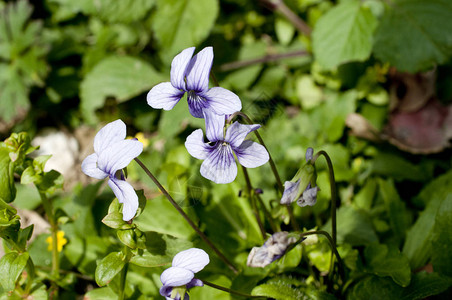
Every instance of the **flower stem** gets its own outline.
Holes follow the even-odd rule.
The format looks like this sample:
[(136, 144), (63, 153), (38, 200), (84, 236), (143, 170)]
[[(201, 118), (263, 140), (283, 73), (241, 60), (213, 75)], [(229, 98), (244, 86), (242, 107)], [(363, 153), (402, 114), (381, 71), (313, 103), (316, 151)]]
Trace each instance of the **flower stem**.
[(39, 191), (39, 187), (38, 189), (44, 209), (49, 221), (50, 225), (52, 240), (52, 276), (54, 279), (52, 282), (52, 288), (55, 291), (53, 295), (57, 298), (58, 290), (58, 286), (55, 281), (59, 279), (59, 264), (58, 241), (58, 235), (57, 237), (58, 229), (58, 225), (54, 215), (52, 206), (51, 202), (47, 197), (44, 192)]
[(300, 236), (301, 238), (305, 236), (312, 235), (319, 235), (317, 234), (324, 235), (328, 240), (331, 248), (338, 261), (339, 267), (339, 273), (342, 279), (343, 279), (345, 283), (345, 280), (344, 265), (342, 260), (337, 250), (336, 245), (328, 232), (322, 230), (319, 230), (315, 231), (310, 231), (301, 233)]
[(255, 194), (256, 197), (263, 210), (266, 217), (272, 229), (273, 233), (280, 231), (281, 231), (279, 224), (276, 224), (273, 219), (272, 215), (270, 213), (267, 209), (261, 198), (258, 194)]
[(224, 287), (220, 286), (204, 280), (202, 280), (204, 284), (213, 288), (230, 293), (231, 294), (244, 297), (247, 298), (254, 298), (267, 299), (267, 297), (261, 296), (255, 296), (244, 293), (237, 291)]
[(266, 232), (261, 219), (260, 214), (257, 207), (255, 194), (253, 189), (251, 183), (246, 167), (242, 167), (247, 187), (247, 195), (249, 196), (252, 206), (253, 211), (260, 230), (264, 241), (266, 238)]
[[(276, 180), (277, 185), (279, 190), (281, 194), (284, 192), (284, 187), (282, 183), (281, 179), (271, 155), (260, 134), (259, 134), (258, 130), (254, 130), (254, 132), (261, 145), (266, 149), (268, 154), (269, 154), (269, 163), (272, 171)], [(300, 229), (294, 217), (292, 207), (290, 206), (285, 205), (286, 209), (287, 209), (290, 220), (295, 231), (300, 231)], [(244, 118), (248, 124), (254, 124), (254, 122), (245, 114), (241, 112), (236, 112), (230, 116), (228, 120), (232, 120), (235, 116), (240, 116)]]
[(157, 186), (162, 193), (175, 208), (189, 224), (201, 238), (218, 256), (236, 275), (238, 272), (237, 268), (227, 259), (224, 255), (208, 238), (193, 222), (177, 203), (173, 199), (171, 196), (150, 171), (138, 158), (134, 159)]
[(125, 288), (126, 278), (128, 270), (128, 263), (126, 263), (121, 271), (120, 284), (119, 291), (118, 300), (123, 300), (124, 298), (125, 292)]
[(312, 160), (313, 164), (317, 160), (320, 155), (323, 155), (327, 163), (329, 175), (331, 194), (331, 207), (332, 229), (332, 239), (335, 246), (337, 242), (336, 214), (337, 198), (337, 194), (336, 185), (333, 167), (332, 162), (329, 156), (325, 151), (321, 150), (320, 151), (316, 153)]

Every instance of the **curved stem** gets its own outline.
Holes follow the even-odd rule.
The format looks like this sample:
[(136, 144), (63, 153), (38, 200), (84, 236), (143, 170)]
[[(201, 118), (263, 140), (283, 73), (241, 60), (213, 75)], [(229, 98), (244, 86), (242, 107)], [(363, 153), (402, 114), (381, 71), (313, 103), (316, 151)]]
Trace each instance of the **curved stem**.
[(220, 286), (204, 280), (202, 280), (204, 284), (213, 288), (227, 292), (234, 295), (241, 296), (247, 298), (254, 298), (267, 299), (267, 297), (261, 296), (255, 296), (244, 293), (237, 291), (224, 287)]
[[(271, 155), (260, 134), (259, 134), (258, 130), (254, 130), (254, 133), (262, 146), (266, 149), (269, 156), (269, 163), (272, 171), (276, 180), (278, 187), (279, 190), (281, 194), (284, 192), (284, 187), (281, 180), (280, 176), (277, 170), (276, 165), (273, 160)], [(291, 222), (293, 227), (295, 231), (300, 231), (300, 230), (299, 226), (294, 217), (292, 207), (290, 206), (285, 205)], [(233, 119), (236, 116), (240, 116), (244, 118), (248, 124), (254, 124), (254, 122), (245, 114), (241, 112), (236, 112), (229, 117), (229, 121)]]
[(311, 231), (300, 233), (301, 238), (305, 236), (317, 234), (324, 235), (328, 240), (331, 248), (338, 261), (339, 267), (339, 271), (341, 278), (345, 281), (344, 265), (342, 260), (337, 250), (336, 245), (331, 237), (328, 232), (322, 230), (318, 230), (316, 231)]
[(325, 158), (328, 166), (331, 195), (331, 207), (332, 229), (332, 238), (335, 246), (337, 242), (336, 214), (337, 198), (337, 194), (336, 185), (333, 167), (332, 162), (329, 156), (325, 151), (321, 150), (320, 151), (316, 153), (312, 160), (313, 164), (317, 160), (320, 155), (323, 155)]
[(270, 226), (272, 229), (273, 233), (280, 231), (282, 231), (281, 230), (278, 223), (278, 227), (276, 223), (275, 223), (271, 214), (267, 209), (263, 201), (259, 195), (258, 194), (254, 194), (257, 199), (264, 212), (265, 217), (266, 217), (269, 222)]
[[(266, 149), (268, 154), (269, 154), (269, 163), (275, 178), (277, 182), (278, 187), (281, 193), (284, 191), (284, 188), (275, 164), (270, 153), (261, 136), (258, 131), (259, 130), (254, 130), (254, 133), (262, 146)], [(229, 120), (231, 120), (236, 116), (240, 116), (244, 118), (247, 122), (249, 124), (254, 124), (254, 122), (245, 114), (241, 112), (236, 112), (230, 116)]]
[(175, 208), (189, 224), (201, 238), (218, 256), (233, 272), (237, 274), (238, 272), (237, 268), (227, 259), (224, 255), (208, 238), (193, 222), (177, 203), (173, 199), (171, 196), (144, 164), (137, 158), (134, 159), (157, 186), (162, 193)]
[(246, 167), (242, 167), (247, 187), (247, 194), (250, 199), (252, 206), (253, 212), (255, 216), (257, 222), (263, 239), (264, 241), (266, 238), (266, 232), (260, 216), (260, 214), (257, 207), (256, 200), (249, 176)]

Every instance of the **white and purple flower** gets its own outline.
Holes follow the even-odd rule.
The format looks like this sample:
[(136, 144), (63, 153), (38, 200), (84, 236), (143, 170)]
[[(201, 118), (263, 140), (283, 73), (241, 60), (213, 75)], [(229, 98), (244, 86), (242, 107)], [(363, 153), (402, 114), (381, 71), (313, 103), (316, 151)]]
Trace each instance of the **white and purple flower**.
[(153, 87), (147, 94), (147, 103), (153, 108), (158, 109), (171, 110), (179, 101), (185, 93), (188, 93), (187, 98), (189, 110), (194, 117), (203, 118), (203, 110), (211, 110), (220, 115), (230, 114), (241, 110), (241, 101), (237, 95), (226, 89), (219, 87), (214, 87), (209, 89), (209, 76), (212, 65), (213, 57), (213, 51), (212, 47), (206, 47), (193, 57), (195, 46), (184, 50), (173, 59), (171, 66), (171, 82), (167, 82), (161, 83)]
[[(168, 300), (172, 299), (179, 300), (182, 298), (185, 300), (189, 300), (189, 296), (186, 292), (191, 288), (195, 286), (202, 286), (204, 285), (202, 281), (194, 277), (194, 273), (196, 273), (203, 269), (210, 261), (208, 255), (204, 250), (196, 248), (192, 248), (180, 252), (174, 256), (171, 267), (167, 269), (161, 274), (160, 278), (163, 285), (159, 290), (160, 294)], [(181, 297), (181, 292), (185, 296)]]
[[(301, 173), (297, 176), (296, 174), (292, 181), (287, 181), (283, 184), (285, 188), (281, 199), (279, 204), (283, 204), (287, 205), (297, 200), (297, 204), (301, 207), (307, 206), (311, 206), (315, 205), (317, 198), (317, 194), (320, 189), (316, 186), (312, 187), (311, 182), (311, 178), (303, 178), (304, 172), (298, 172)], [(313, 149), (309, 147), (306, 151), (306, 161), (309, 165), (309, 170), (314, 170), (313, 166), (310, 165), (310, 162), (313, 157)], [(311, 177), (314, 176), (311, 172), (306, 172), (306, 175)], [(303, 186), (304, 190), (300, 191), (302, 182), (304, 183), (309, 182)], [(295, 179), (299, 176), (298, 180)]]
[(132, 186), (124, 180), (124, 176), (121, 170), (127, 166), (130, 162), (142, 152), (143, 148), (143, 144), (136, 140), (125, 140), (126, 136), (126, 126), (122, 120), (116, 120), (103, 127), (96, 135), (94, 139), (94, 153), (85, 158), (81, 166), (83, 172), (89, 176), (98, 179), (103, 179), (109, 177), (108, 183), (120, 203), (123, 203), (123, 220), (128, 221), (134, 217), (139, 205), (138, 202), (138, 197)]
[(261, 145), (249, 140), (245, 140), (246, 136), (251, 132), (259, 128), (259, 124), (245, 125), (235, 122), (224, 131), (225, 123), (225, 116), (221, 116), (209, 111), (205, 111), (204, 114), (206, 122), (206, 135), (209, 141), (205, 143), (203, 137), (203, 131), (200, 129), (196, 130), (187, 137), (185, 144), (188, 151), (193, 157), (203, 160), (200, 171), (202, 176), (217, 183), (230, 183), (237, 177), (237, 167), (234, 156), (235, 154), (240, 164), (247, 168), (253, 168), (258, 167), (264, 164), (268, 161), (269, 157), (267, 150)]
[(296, 242), (296, 237), (289, 237), (289, 233), (284, 231), (282, 232), (277, 232), (267, 239), (267, 241), (260, 247), (253, 247), (249, 254), (247, 261), (247, 266), (252, 267), (260, 267), (262, 268), (270, 264), (284, 255), (290, 245)]

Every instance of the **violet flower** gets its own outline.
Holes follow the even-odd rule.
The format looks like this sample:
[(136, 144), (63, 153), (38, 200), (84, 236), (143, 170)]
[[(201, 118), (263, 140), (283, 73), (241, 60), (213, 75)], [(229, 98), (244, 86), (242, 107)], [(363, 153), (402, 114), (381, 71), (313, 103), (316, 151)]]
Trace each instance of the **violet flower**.
[(237, 166), (234, 157), (235, 154), (240, 164), (247, 168), (254, 168), (263, 165), (268, 161), (269, 157), (267, 150), (261, 145), (249, 140), (245, 140), (246, 136), (251, 132), (259, 128), (261, 126), (256, 124), (250, 125), (245, 125), (235, 122), (227, 128), (224, 134), (225, 116), (221, 116), (209, 111), (204, 112), (206, 123), (206, 135), (209, 141), (205, 143), (203, 137), (203, 131), (200, 129), (196, 130), (187, 137), (185, 145), (189, 153), (195, 158), (203, 160), (200, 171), (202, 176), (217, 183), (230, 183), (237, 177)]
[(163, 285), (159, 290), (160, 294), (168, 300), (170, 299), (179, 300), (182, 298), (181, 293), (184, 295), (183, 299), (188, 300), (189, 296), (186, 292), (191, 288), (195, 286), (203, 286), (204, 284), (201, 280), (194, 278), (194, 274), (201, 270), (210, 262), (208, 254), (204, 250), (196, 248), (192, 248), (187, 250), (182, 251), (175, 255), (172, 262), (172, 266), (164, 271), (161, 275), (160, 278)]
[(262, 247), (253, 247), (249, 254), (247, 261), (247, 266), (254, 267), (264, 267), (283, 256), (287, 250), (290, 245), (296, 242), (296, 237), (288, 237), (288, 232), (276, 232), (270, 237), (269, 237)]
[(226, 89), (219, 87), (214, 87), (209, 89), (209, 76), (212, 65), (213, 57), (213, 51), (212, 47), (206, 47), (193, 57), (195, 46), (184, 50), (173, 59), (171, 66), (171, 82), (167, 82), (161, 83), (153, 87), (147, 94), (147, 103), (153, 108), (158, 109), (171, 110), (179, 101), (185, 93), (188, 93), (187, 98), (189, 110), (194, 117), (203, 118), (203, 111), (207, 109), (212, 110), (217, 114), (221, 115), (230, 114), (241, 110), (241, 101), (237, 95)]
[(122, 120), (116, 120), (103, 127), (96, 135), (94, 139), (94, 153), (85, 158), (81, 166), (83, 172), (89, 176), (98, 179), (102, 179), (109, 177), (108, 183), (120, 203), (123, 203), (123, 220), (128, 221), (133, 218), (138, 208), (138, 197), (132, 186), (124, 180), (124, 175), (121, 170), (127, 166), (131, 160), (138, 156), (143, 151), (143, 144), (136, 140), (125, 140), (126, 134), (126, 126)]
[[(303, 175), (312, 177), (314, 175), (309, 173), (305, 174), (301, 171), (299, 176), (296, 175), (292, 181), (286, 181), (284, 184), (285, 189), (284, 190), (283, 195), (280, 201), (281, 204), (285, 204), (287, 205), (297, 200), (297, 204), (301, 207), (307, 206), (311, 206), (315, 205), (317, 198), (317, 193), (319, 190), (318, 186), (312, 187), (310, 178), (303, 178)], [(308, 148), (306, 152), (306, 162), (310, 165), (310, 161), (313, 157), (313, 148)], [(306, 187), (302, 193), (300, 190), (301, 186), (300, 186), (302, 182), (306, 183), (305, 179), (309, 179), (307, 185), (303, 185)], [(299, 177), (298, 181), (295, 179)]]

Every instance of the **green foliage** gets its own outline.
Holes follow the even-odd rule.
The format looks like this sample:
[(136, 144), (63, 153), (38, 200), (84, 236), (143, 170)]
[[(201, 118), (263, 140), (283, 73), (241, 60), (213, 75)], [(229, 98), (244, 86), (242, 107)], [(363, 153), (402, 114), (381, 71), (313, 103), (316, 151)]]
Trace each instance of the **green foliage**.
[(97, 284), (102, 287), (108, 284), (124, 267), (126, 263), (126, 259), (124, 254), (120, 252), (112, 252), (108, 254), (108, 255), (98, 262), (95, 274), (95, 279)]
[(449, 194), (447, 198), (443, 200), (439, 208), (438, 213), (435, 219), (435, 224), (433, 229), (432, 248), (432, 263), (434, 270), (440, 274), (443, 274), (452, 277), (452, 260), (449, 254), (452, 249), (452, 242), (450, 234), (448, 234), (447, 230), (452, 224), (452, 195)]
[(114, 56), (105, 58), (96, 65), (86, 76), (81, 84), (81, 109), (87, 121), (94, 123), (96, 119), (94, 114), (95, 110), (103, 106), (106, 98), (111, 97), (120, 102), (127, 100), (149, 89), (163, 79), (151, 65), (137, 58), (126, 56)]
[(408, 260), (396, 247), (379, 244), (373, 244), (368, 246), (365, 250), (364, 256), (367, 264), (366, 271), (379, 276), (389, 276), (398, 284), (403, 287), (405, 287), (409, 285), (411, 278), (411, 271)]
[[(447, 86), (452, 74), (451, 4), (446, 0), (373, 0), (359, 1), (305, 0), (284, 2), (294, 15), (289, 17), (283, 7), (262, 5), (258, 1), (216, 0), (97, 0), (57, 0), (0, 2), (0, 135), (10, 137), (0, 144), (0, 233), (6, 253), (0, 261), (1, 299), (37, 299), (57, 298), (116, 299), (121, 288), (120, 272), (127, 268), (125, 299), (150, 299), (159, 297), (160, 275), (178, 252), (195, 246), (207, 250), (211, 263), (194, 277), (245, 292), (276, 299), (374, 299), (421, 299), (439, 296), (452, 286), (450, 252), (452, 173), (449, 152), (427, 155), (409, 147), (398, 149), (390, 130), (402, 130), (392, 120), (405, 110), (424, 113), (423, 101), (442, 102), (440, 116), (428, 116), (447, 133), (451, 96)], [(332, 159), (338, 195), (337, 228), (338, 249), (345, 266), (345, 278), (339, 280), (337, 261), (330, 275), (331, 247), (324, 237), (310, 236), (264, 269), (245, 266), (250, 249), (261, 246), (271, 233), (281, 230), (297, 232), (285, 207), (279, 205), (281, 194), (268, 165), (248, 170), (252, 188), (261, 190), (257, 213), (248, 199), (245, 177), (240, 170), (235, 182), (225, 185), (214, 184), (199, 175), (200, 161), (189, 156), (183, 143), (194, 129), (205, 128), (204, 120), (194, 118), (188, 113), (185, 95), (170, 113), (152, 109), (146, 104), (146, 92), (160, 82), (169, 81), (172, 58), (186, 47), (196, 47), (196, 51), (212, 45), (215, 55), (209, 86), (220, 86), (236, 93), (242, 101), (243, 111), (262, 126), (259, 130), (284, 182), (291, 179), (305, 162), (306, 147), (327, 151)], [(138, 189), (139, 209), (132, 221), (123, 221), (122, 206), (103, 181), (85, 185), (85, 175), (76, 174), (91, 142), (92, 133), (83, 124), (92, 126), (120, 118), (126, 122), (129, 136), (141, 132), (150, 141), (140, 157), (187, 214), (239, 270), (235, 275), (208, 247), (134, 162), (127, 167), (126, 180)], [(43, 171), (49, 156), (32, 156), (31, 138), (44, 127), (59, 127), (79, 138), (80, 151), (62, 192), (63, 177), (56, 171)], [(332, 196), (327, 165), (321, 156), (315, 165), (319, 190), (315, 207), (293, 207), (293, 215), (302, 231), (318, 228), (331, 232), (330, 200)], [(64, 233), (67, 243), (59, 254), (60, 276), (52, 272), (52, 252), (48, 250), (49, 230), (34, 225), (22, 228), (17, 211), (21, 209), (34, 210)], [(236, 296), (206, 286), (190, 289), (191, 299), (228, 299)], [(303, 19), (313, 33), (300, 32), (292, 16)], [(360, 114), (370, 124), (353, 124), (353, 114)], [(51, 215), (45, 215), (49, 210), (40, 197), (52, 204)], [(261, 233), (256, 215), (260, 216), (265, 233)], [(95, 282), (100, 286), (88, 291)], [(38, 271), (31, 271), (31, 261)]]
[(31, 87), (37, 85), (42, 86), (47, 72), (47, 64), (44, 58), (47, 51), (47, 46), (45, 42), (42, 38), (42, 24), (38, 21), (29, 21), (33, 10), (32, 6), (25, 0), (22, 0), (15, 3), (9, 3), (0, 9), (0, 14), (1, 18), (0, 25), (0, 96), (2, 100), (0, 103), (0, 120), (9, 122), (20, 115), (24, 115), (28, 111), (30, 104), (28, 98), (28, 94)]
[[(434, 0), (426, 2), (421, 0), (400, 0), (395, 1), (388, 5), (375, 35), (375, 43), (374, 50), (377, 57), (383, 61), (390, 63), (400, 70), (413, 73), (431, 68), (436, 65), (444, 63), (449, 59), (452, 54), (452, 25), (449, 18), (452, 14), (452, 6), (450, 2), (446, 0)], [(396, 28), (396, 35), (391, 31)]]
[(25, 268), (26, 265), (29, 258), (29, 253), (23, 253), (11, 252), (4, 255), (0, 260), (0, 281), (3, 287), (7, 291), (11, 291), (15, 289), (16, 282), (19, 278)]
[(344, 63), (352, 61), (364, 61), (370, 56), (372, 48), (373, 37), (373, 32), (377, 25), (377, 21), (370, 9), (364, 6), (358, 1), (343, 1), (325, 14), (317, 21), (313, 34), (313, 50), (316, 60), (323, 66), (327, 68), (332, 68)]
[(175, 55), (183, 49), (200, 43), (206, 38), (212, 29), (214, 22), (217, 17), (219, 8), (217, 0), (157, 0), (157, 10), (154, 16), (153, 29), (157, 39), (161, 47), (167, 50), (160, 53), (165, 62), (169, 63)]

